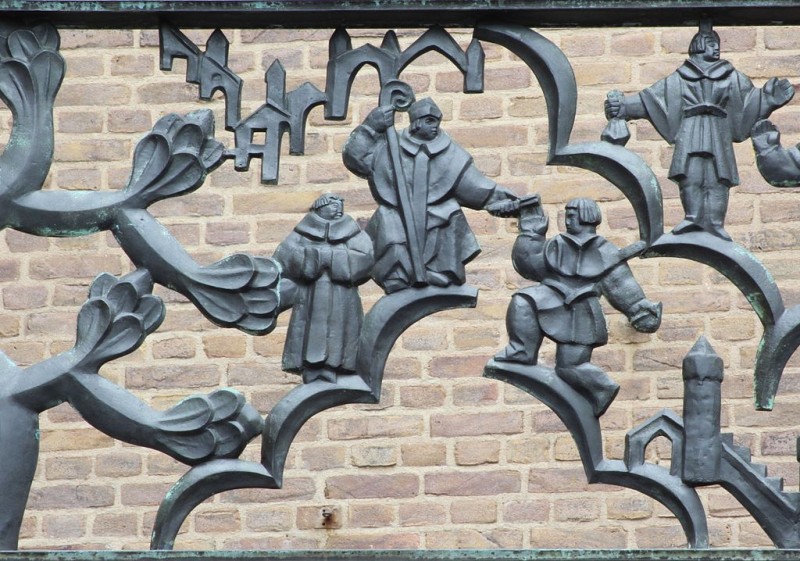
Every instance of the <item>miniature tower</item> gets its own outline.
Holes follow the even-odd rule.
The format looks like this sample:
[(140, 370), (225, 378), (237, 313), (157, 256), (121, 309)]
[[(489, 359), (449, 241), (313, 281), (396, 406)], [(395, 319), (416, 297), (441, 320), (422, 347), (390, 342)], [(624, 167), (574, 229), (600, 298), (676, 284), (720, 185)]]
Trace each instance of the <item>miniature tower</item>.
[(716, 482), (719, 478), (721, 450), (722, 442), (720, 432), (721, 384), (723, 377), (723, 362), (705, 338), (701, 337), (683, 360), (684, 398), (683, 410), (684, 422), (683, 469), (682, 480), (688, 484), (700, 484)]

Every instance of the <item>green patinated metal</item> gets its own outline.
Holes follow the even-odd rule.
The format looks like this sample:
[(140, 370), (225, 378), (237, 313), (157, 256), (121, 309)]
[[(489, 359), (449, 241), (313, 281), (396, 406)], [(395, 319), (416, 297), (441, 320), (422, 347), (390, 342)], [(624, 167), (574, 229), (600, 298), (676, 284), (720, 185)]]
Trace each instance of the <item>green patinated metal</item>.
[(179, 18), (183, 27), (233, 26), (240, 27), (304, 28), (345, 26), (350, 27), (420, 27), (436, 23), (447, 26), (474, 26), (477, 22), (501, 18), (532, 27), (554, 26), (693, 25), (702, 17), (711, 16), (717, 25), (763, 25), (800, 23), (800, 9), (796, 0), (717, 0), (713, 2), (692, 0), (373, 0), (143, 0), (55, 0), (51, 1), (1, 0), (0, 8), (5, 14), (26, 17), (46, 17), (53, 23), (78, 27), (155, 27), (162, 18)]
[(0, 561), (325, 561), (796, 561), (800, 556), (800, 550), (680, 550), (672, 549), (650, 550), (559, 550), (393, 550), (375, 551), (355, 550), (254, 552), (250, 551), (118, 551), (110, 552), (94, 551), (72, 552), (49, 551), (45, 552), (12, 552), (0, 553)]

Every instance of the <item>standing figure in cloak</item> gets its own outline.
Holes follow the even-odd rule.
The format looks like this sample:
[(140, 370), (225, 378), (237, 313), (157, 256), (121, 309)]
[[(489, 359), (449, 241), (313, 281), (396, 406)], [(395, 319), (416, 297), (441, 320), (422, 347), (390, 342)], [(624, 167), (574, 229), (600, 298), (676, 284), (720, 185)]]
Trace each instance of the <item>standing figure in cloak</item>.
[(305, 383), (320, 379), (335, 382), (337, 375), (355, 373), (358, 342), (364, 315), (357, 287), (368, 280), (373, 263), (372, 242), (351, 217), (343, 214), (343, 199), (327, 193), (316, 200), (308, 213), (278, 247), (273, 257), (282, 265), (284, 278), (296, 285), (292, 302), (293, 310), (289, 325), (282, 361), (282, 370), (301, 374)]
[(519, 233), (512, 252), (514, 268), (524, 277), (541, 283), (521, 290), (513, 296), (507, 312), (506, 323), (510, 344), (494, 357), (496, 361), (536, 365), (540, 347), (545, 336), (556, 343), (556, 374), (588, 400), (597, 416), (602, 415), (616, 396), (620, 386), (598, 367), (590, 364), (593, 349), (606, 344), (608, 339), (607, 327), (599, 298), (603, 294), (612, 306), (624, 313), (636, 331), (652, 333), (660, 326), (662, 304), (648, 300), (627, 264), (627, 260), (637, 253), (638, 245), (621, 250), (595, 232), (601, 221), (600, 209), (593, 200), (585, 198), (574, 199), (566, 205), (565, 222), (567, 232), (545, 240), (548, 220), (538, 203), (538, 197), (533, 197), (533, 205), (524, 200), (520, 206)]
[[(517, 198), (511, 191), (498, 185), (479, 171), (468, 153), (454, 142), (440, 127), (442, 112), (429, 97), (412, 104), (408, 109), (410, 126), (398, 134), (393, 128), (395, 108), (387, 105), (374, 109), (352, 133), (344, 149), (343, 159), (347, 168), (360, 177), (368, 179), (372, 195), (379, 205), (366, 229), (373, 241), (376, 261), (372, 276), (387, 294), (410, 287), (463, 285), (466, 281), (465, 265), (479, 253), (480, 249), (460, 207), (484, 209), (496, 214), (509, 210)], [(387, 135), (397, 135), (399, 142), (393, 143), (399, 154), (392, 154), (392, 144)], [(399, 163), (400, 170), (395, 168), (394, 162)]]
[(786, 79), (770, 78), (762, 88), (756, 88), (748, 77), (735, 69), (730, 62), (720, 59), (720, 38), (707, 22), (703, 22), (689, 47), (689, 58), (672, 74), (635, 95), (623, 96), (617, 92), (611, 92), (605, 106), (606, 117), (628, 120), (642, 118), (649, 119), (660, 135), (675, 148), (668, 177), (679, 185), (685, 217), (673, 230), (674, 235), (702, 229), (725, 240), (731, 240), (724, 227), (730, 188), (740, 183), (732, 143), (748, 139), (754, 124), (791, 100), (795, 91)]

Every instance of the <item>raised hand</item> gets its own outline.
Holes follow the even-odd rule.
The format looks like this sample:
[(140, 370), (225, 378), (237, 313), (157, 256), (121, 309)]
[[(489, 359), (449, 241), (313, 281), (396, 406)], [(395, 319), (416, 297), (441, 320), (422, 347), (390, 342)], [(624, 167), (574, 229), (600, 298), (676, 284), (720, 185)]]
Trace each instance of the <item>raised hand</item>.
[(790, 101), (794, 95), (794, 89), (792, 85), (787, 79), (771, 78), (766, 83), (763, 88), (767, 103), (776, 108), (784, 105)]

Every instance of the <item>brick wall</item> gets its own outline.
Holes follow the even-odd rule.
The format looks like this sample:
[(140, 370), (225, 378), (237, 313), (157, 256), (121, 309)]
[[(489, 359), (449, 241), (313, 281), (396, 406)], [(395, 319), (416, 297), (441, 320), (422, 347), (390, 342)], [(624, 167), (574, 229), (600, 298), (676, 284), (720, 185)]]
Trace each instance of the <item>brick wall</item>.
[[(528, 283), (514, 272), (509, 259), (516, 229), (510, 221), (467, 212), (484, 252), (468, 267), (469, 282), (481, 289), (478, 308), (439, 313), (422, 321), (402, 335), (389, 359), (380, 405), (341, 407), (312, 418), (291, 447), (283, 490), (238, 490), (209, 499), (185, 524), (176, 547), (201, 549), (667, 547), (686, 545), (680, 526), (664, 507), (642, 495), (606, 485), (587, 486), (574, 444), (557, 417), (538, 401), (507, 385), (481, 378), (484, 363), (505, 344), (504, 313), (512, 292)], [(633, 262), (634, 271), (650, 297), (665, 301), (664, 323), (656, 335), (640, 335), (609, 307), (610, 344), (595, 353), (596, 359), (623, 387), (603, 421), (607, 457), (621, 459), (626, 431), (661, 409), (682, 407), (681, 359), (703, 333), (726, 363), (722, 425), (792, 487), (799, 485), (795, 441), (800, 389), (797, 361), (787, 367), (774, 413), (755, 412), (752, 406), (752, 366), (762, 328), (746, 300), (723, 276), (705, 266), (667, 258)], [(185, 84), (182, 61), (168, 74), (158, 70), (157, 31), (63, 31), (61, 48), (69, 67), (56, 106), (57, 150), (47, 189), (115, 189), (125, 184), (135, 143), (161, 115), (211, 106), (218, 117), (218, 137), (231, 146), (233, 137), (222, 128), (223, 101), (199, 102), (195, 86)], [(185, 468), (160, 454), (118, 443), (91, 428), (64, 404), (42, 415), (40, 459), (22, 535), (23, 548), (146, 549), (157, 505)], [(505, 49), (486, 43), (486, 94), (462, 95), (460, 75), (439, 55), (427, 54), (403, 74), (420, 96), (433, 95), (445, 113), (444, 128), (474, 156), (482, 171), (519, 193), (540, 192), (552, 224), (559, 224), (564, 202), (577, 195), (599, 199), (605, 219), (600, 231), (619, 245), (634, 242), (638, 232), (631, 207), (615, 187), (593, 174), (575, 169), (545, 167), (547, 127), (543, 96), (530, 71)], [(350, 114), (343, 123), (324, 122), (321, 107), (311, 113), (305, 157), (283, 156), (279, 186), (260, 186), (257, 160), (248, 173), (237, 173), (229, 160), (194, 194), (158, 203), (151, 209), (197, 260), (207, 263), (239, 250), (269, 256), (319, 194), (332, 190), (346, 197), (346, 212), (366, 220), (375, 207), (365, 182), (347, 173), (339, 155), (349, 132), (376, 104), (377, 78), (368, 67), (355, 82)], [(271, 336), (255, 337), (213, 327), (183, 297), (159, 288), (169, 307), (166, 322), (135, 354), (105, 367), (103, 374), (160, 408), (190, 394), (226, 385), (237, 387), (264, 413), (299, 380), (279, 370), (288, 313)], [(32, 364), (71, 346), (76, 315), (92, 278), (101, 271), (122, 274), (132, 266), (108, 233), (73, 239), (42, 239), (8, 230), (0, 234), (1, 349), (21, 365)], [(681, 64), (693, 29), (545, 30), (572, 60), (580, 89), (573, 141), (597, 140), (605, 122), (601, 106), (609, 88), (636, 92)], [(727, 222), (730, 234), (770, 268), (788, 306), (800, 302), (800, 200), (796, 191), (771, 189), (756, 172), (749, 142), (736, 147), (743, 184), (733, 191)], [(323, 89), (330, 31), (225, 31), (232, 41), (230, 66), (245, 79), (243, 116), (264, 104), (263, 71), (277, 57), (287, 69), (287, 90), (308, 79)], [(775, 74), (799, 83), (800, 33), (790, 28), (721, 29), (723, 56), (760, 84)], [(765, 533), (726, 492), (714, 487), (702, 490), (714, 547), (769, 547)], [(647, 123), (636, 123), (628, 147), (645, 157), (662, 182), (667, 228), (677, 223), (682, 213), (677, 188), (665, 178), (671, 151)], [(800, 139), (798, 100), (773, 116), (789, 144)], [(650, 462), (669, 464), (669, 443), (660, 438), (647, 449)], [(354, 45), (381, 41), (381, 33), (353, 32)], [(382, 294), (371, 282), (361, 289), (367, 308)], [(419, 33), (402, 30), (400, 42), (407, 46)], [(259, 442), (253, 442), (244, 456), (257, 461)], [(210, 32), (191, 31), (189, 37), (201, 44)], [(542, 356), (552, 364), (554, 347), (546, 343)], [(1, 133), (7, 138), (11, 116), (4, 114)], [(457, 31), (456, 39), (466, 47), (471, 35)], [(320, 512), (324, 506), (334, 513), (326, 522)]]

